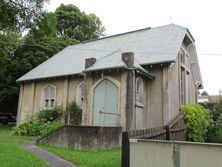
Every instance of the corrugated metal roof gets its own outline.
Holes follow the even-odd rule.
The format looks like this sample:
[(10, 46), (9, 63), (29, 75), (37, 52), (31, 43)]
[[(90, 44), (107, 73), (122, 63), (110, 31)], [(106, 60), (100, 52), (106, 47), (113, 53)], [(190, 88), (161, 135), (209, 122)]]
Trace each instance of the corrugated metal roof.
[(84, 70), (85, 62), (85, 58), (89, 58), (93, 57), (97, 59), (97, 62), (91, 67), (86, 70), (93, 70), (105, 68), (110, 68), (117, 67), (126, 65), (121, 61), (121, 53), (126, 52), (134, 52), (135, 57), (138, 63), (133, 64), (138, 68), (142, 68), (140, 65), (175, 61), (176, 57), (185, 36), (188, 32), (186, 28), (173, 24), (164, 26), (150, 29), (150, 28), (135, 31), (126, 33), (103, 38), (91, 41), (86, 42), (78, 45), (69, 46), (64, 49), (51, 58), (41, 64), (17, 80), (20, 81), (31, 80), (52, 77), (71, 75), (76, 74), (80, 74)]

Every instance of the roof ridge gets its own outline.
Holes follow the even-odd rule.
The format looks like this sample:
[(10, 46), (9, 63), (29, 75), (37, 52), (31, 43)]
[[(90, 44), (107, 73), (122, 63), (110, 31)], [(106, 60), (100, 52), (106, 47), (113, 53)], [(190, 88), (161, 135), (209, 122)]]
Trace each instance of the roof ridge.
[(85, 44), (86, 43), (95, 41), (100, 40), (102, 40), (108, 38), (119, 36), (132, 33), (146, 30), (153, 29), (150, 27), (146, 27), (148, 28), (139, 29), (126, 32), (116, 34), (102, 37), (100, 38), (89, 40), (84, 41), (80, 44)]
[[(168, 24), (161, 26), (154, 27), (152, 28), (153, 27), (148, 27), (140, 29), (129, 31), (125, 32), (112, 35), (106, 36), (100, 38), (89, 40), (84, 41), (79, 44), (85, 44), (87, 43), (96, 41), (101, 40), (108, 38), (110, 38), (123, 35), (129, 34), (142, 31), (147, 30), (151, 30), (159, 28), (162, 28), (167, 26), (171, 26), (173, 25), (181, 28), (188, 29), (186, 28), (181, 26), (173, 23), (169, 24)], [(77, 45), (79, 45), (78, 43)]]

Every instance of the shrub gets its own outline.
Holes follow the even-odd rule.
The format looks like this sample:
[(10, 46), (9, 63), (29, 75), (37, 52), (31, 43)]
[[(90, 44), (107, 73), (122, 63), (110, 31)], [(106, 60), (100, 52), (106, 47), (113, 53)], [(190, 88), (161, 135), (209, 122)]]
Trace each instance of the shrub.
[(208, 142), (215, 143), (222, 143), (222, 128), (214, 126), (215, 127), (210, 128), (208, 136)]
[(66, 110), (68, 114), (66, 118), (66, 122), (69, 124), (73, 124), (76, 125), (81, 123), (82, 113), (82, 109), (75, 103), (77, 102), (70, 102), (72, 103), (68, 103), (66, 109)]
[(60, 120), (55, 120), (58, 118), (62, 115), (63, 111), (64, 111), (62, 106), (58, 107), (57, 107), (50, 109), (45, 109), (41, 110), (36, 114), (37, 118), (37, 120), (33, 121), (29, 121), (25, 122), (14, 128), (12, 134), (22, 136), (36, 136), (34, 137), (46, 135), (52, 131), (65, 124), (64, 123), (64, 122)]
[(64, 124), (62, 121), (56, 121), (48, 123), (39, 121), (34, 121), (36, 122), (30, 121), (26, 121), (28, 122), (23, 123), (20, 125), (14, 128), (12, 133), (13, 135), (24, 136), (32, 136), (36, 137), (39, 136), (43, 136), (47, 134), (56, 129)]
[(17, 127), (14, 128), (12, 133), (15, 135), (22, 136), (39, 136), (40, 134), (39, 130), (42, 124), (39, 122), (28, 121), (26, 122), (21, 124)]
[(66, 109), (67, 111), (71, 113), (75, 113), (77, 115), (81, 114), (82, 111), (81, 108), (76, 104), (77, 103), (73, 101), (73, 102), (67, 104)]
[(188, 132), (187, 134), (188, 140), (198, 142), (204, 142), (207, 138), (207, 133), (212, 124), (212, 120), (208, 112), (204, 107), (200, 105), (195, 105), (189, 104), (182, 107), (182, 111), (183, 111), (185, 115), (185, 119), (186, 125)]
[(51, 109), (45, 109), (41, 110), (37, 113), (37, 117), (38, 121), (45, 122), (51, 122), (55, 120), (62, 115), (62, 114), (64, 110), (62, 106), (58, 106), (60, 107), (56, 107)]
[(220, 120), (221, 119), (222, 121), (221, 116), (222, 118), (222, 103), (221, 102), (219, 103), (215, 103), (213, 106), (213, 111), (211, 112), (213, 120), (216, 121)]

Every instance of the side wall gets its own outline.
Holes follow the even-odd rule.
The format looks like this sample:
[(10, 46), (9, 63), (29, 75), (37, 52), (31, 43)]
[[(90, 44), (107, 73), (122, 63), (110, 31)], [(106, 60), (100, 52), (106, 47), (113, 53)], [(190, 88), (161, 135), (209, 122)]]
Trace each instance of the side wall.
[[(135, 80), (136, 78), (135, 84), (135, 88), (137, 83), (136, 82), (138, 78), (142, 79), (143, 83), (143, 85), (142, 104), (137, 102), (135, 102), (135, 113), (132, 115), (136, 118), (134, 118), (134, 122), (133, 124), (135, 129), (140, 129), (149, 128), (148, 122), (149, 115), (148, 117), (149, 106), (149, 102), (147, 98), (148, 96), (149, 98), (149, 91), (148, 91), (150, 79), (146, 77), (142, 76), (138, 74), (136, 74)], [(135, 96), (136, 96), (136, 93), (135, 93), (134, 92)], [(134, 98), (136, 99), (136, 97)], [(136, 92), (136, 89), (135, 91)]]
[(49, 84), (55, 85), (56, 89), (56, 94), (55, 105), (58, 106), (64, 105), (65, 107), (68, 102), (76, 101), (77, 92), (77, 88), (79, 84), (85, 80), (85, 101), (83, 106), (83, 110), (82, 125), (92, 125), (92, 106), (93, 88), (101, 81), (106, 78), (114, 82), (116, 82), (119, 87), (119, 91), (118, 108), (120, 116), (119, 125), (125, 128), (126, 122), (125, 112), (126, 98), (126, 71), (113, 71), (105, 73), (101, 74), (102, 73), (96, 73), (88, 75), (85, 78), (81, 76), (76, 76), (57, 79), (51, 79), (32, 82), (22, 83), (20, 93), (20, 102), (18, 108), (18, 112), (17, 125), (27, 120), (35, 118), (36, 114), (39, 110), (43, 109), (43, 88)]
[[(168, 78), (169, 84), (169, 115), (167, 119), (169, 121), (173, 119), (180, 111), (181, 107), (181, 102), (180, 89), (181, 91), (180, 84), (181, 75), (180, 71), (181, 69), (179, 56), (178, 56), (175, 62), (176, 63), (171, 64), (167, 67), (169, 72), (169, 80)], [(196, 104), (196, 96), (197, 92), (196, 91), (195, 84), (191, 67), (191, 65), (190, 64), (189, 69), (190, 72), (187, 78), (188, 85), (189, 85), (187, 89), (188, 89), (187, 94), (188, 92), (188, 101), (185, 103)], [(183, 43), (181, 47), (185, 53), (190, 54), (188, 53), (187, 52), (186, 45)], [(191, 63), (190, 60), (188, 60), (189, 64)]]
[[(179, 77), (178, 66), (176, 62), (173, 67), (167, 64), (158, 64), (147, 67), (144, 68), (148, 69), (155, 77), (154, 81), (149, 79), (141, 77), (143, 79), (144, 87), (144, 92), (143, 96), (144, 100), (144, 106), (136, 106), (135, 116), (136, 118), (135, 123), (136, 121), (136, 129), (150, 128), (163, 126), (167, 124), (170, 120), (174, 118), (179, 111), (180, 104), (179, 99)], [(136, 76), (139, 77), (141, 76)]]
[(20, 102), (18, 108), (18, 118), (17, 123), (19, 124), (27, 120), (35, 118), (36, 114), (39, 110), (43, 109), (43, 91), (44, 87), (50, 84), (55, 86), (56, 88), (56, 92), (55, 105), (58, 106), (62, 106), (60, 105), (66, 106), (67, 103), (76, 100), (77, 88), (78, 85), (83, 81), (83, 77), (79, 77), (75, 76), (76, 77), (62, 78), (58, 79), (42, 80), (24, 83), (21, 85), (25, 85), (20, 90)]
[[(194, 76), (191, 66), (192, 60), (193, 59), (189, 58), (190, 68), (189, 67), (190, 72), (189, 83), (190, 83), (189, 92), (190, 96), (189, 103), (194, 104), (198, 103), (197, 102), (197, 89), (195, 85)], [(183, 43), (181, 47), (187, 54), (191, 56), (189, 53), (189, 52), (185, 43)]]
[[(180, 111), (181, 106), (180, 95), (180, 67), (181, 69), (179, 55), (174, 63), (168, 64), (158, 64), (147, 67), (144, 68), (149, 69), (150, 73), (154, 74), (155, 79), (146, 82), (146, 106), (145, 111), (146, 119), (145, 128), (149, 128), (161, 126), (165, 125), (175, 117)], [(188, 79), (189, 87), (188, 86), (189, 99), (187, 103), (196, 104), (196, 96), (197, 92), (193, 76), (192, 70), (190, 67), (190, 71)], [(186, 45), (184, 43), (181, 48), (187, 53)]]
[(170, 73), (169, 77), (170, 83), (169, 82), (170, 96), (170, 104), (169, 102), (170, 107), (170, 111), (169, 120), (173, 119), (179, 112), (180, 108), (180, 69), (179, 58), (177, 57), (175, 64), (171, 64), (171, 67), (169, 69)]
[(149, 82), (149, 84), (147, 84), (147, 91), (148, 96), (147, 101), (147, 123), (147, 128), (158, 127), (163, 125), (163, 69), (165, 68), (160, 66), (162, 65), (155, 65), (151, 68), (149, 69), (152, 74), (154, 74), (155, 78), (155, 79)]

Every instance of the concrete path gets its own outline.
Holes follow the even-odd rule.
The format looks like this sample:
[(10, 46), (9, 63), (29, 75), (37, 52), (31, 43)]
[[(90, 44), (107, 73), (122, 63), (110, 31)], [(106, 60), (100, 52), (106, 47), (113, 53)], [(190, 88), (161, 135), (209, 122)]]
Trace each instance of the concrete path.
[(46, 162), (54, 167), (76, 167), (76, 166), (72, 164), (72, 163), (57, 156), (42, 149), (37, 147), (34, 143), (29, 143), (22, 145), (23, 148), (31, 152), (32, 152), (37, 155), (41, 158), (45, 160)]

